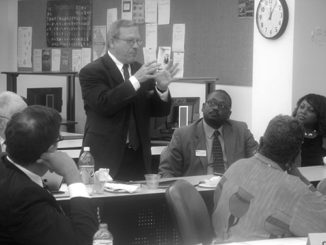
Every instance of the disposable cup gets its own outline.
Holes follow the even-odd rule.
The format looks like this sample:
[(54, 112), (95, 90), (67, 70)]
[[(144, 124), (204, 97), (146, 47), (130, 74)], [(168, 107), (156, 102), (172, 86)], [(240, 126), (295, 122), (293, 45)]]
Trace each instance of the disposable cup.
[(161, 176), (158, 174), (145, 174), (146, 186), (147, 184), (148, 189), (157, 189), (158, 187), (159, 181)]

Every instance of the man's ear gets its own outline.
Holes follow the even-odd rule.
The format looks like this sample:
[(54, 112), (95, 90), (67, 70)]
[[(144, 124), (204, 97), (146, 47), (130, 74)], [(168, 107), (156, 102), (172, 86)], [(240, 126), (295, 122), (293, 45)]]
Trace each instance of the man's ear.
[(228, 119), (229, 119), (232, 113), (232, 112), (231, 108), (228, 113)]
[(205, 103), (203, 103), (202, 106), (201, 111), (204, 112)]

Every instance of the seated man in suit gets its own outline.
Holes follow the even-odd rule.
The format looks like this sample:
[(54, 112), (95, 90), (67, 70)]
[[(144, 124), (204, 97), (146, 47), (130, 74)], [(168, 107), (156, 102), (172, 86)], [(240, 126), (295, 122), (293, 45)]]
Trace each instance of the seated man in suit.
[(230, 166), (221, 179), (216, 189), (214, 199), (215, 209), (212, 216), (212, 221), (218, 242), (238, 242), (252, 240), (297, 236), (306, 237), (309, 233), (326, 231), (326, 198), (312, 186), (303, 182), (300, 176), (293, 176), (299, 171), (292, 171), (300, 160), (300, 150), (304, 137), (304, 130), (299, 121), (292, 117), (279, 115), (271, 120), (260, 142), (258, 153), (249, 159), (241, 159)]
[(15, 93), (9, 91), (5, 91), (5, 92), (0, 93), (0, 152), (5, 151), (5, 146), (4, 142), (5, 140), (5, 136), (4, 134), (7, 123), (10, 119), (13, 114), (22, 110), (27, 107), (27, 105), (21, 96), (20, 96)]
[[(7, 153), (0, 154), (0, 244), (45, 244), (49, 245), (68, 244), (91, 244), (93, 236), (97, 229), (96, 209), (92, 204), (85, 186), (82, 182), (79, 172), (74, 161), (65, 153), (56, 151), (58, 139), (60, 139), (59, 131), (61, 118), (58, 112), (50, 108), (35, 105), (25, 108), (24, 110), (13, 115), (5, 130)], [(53, 171), (63, 176), (69, 188), (71, 217), (65, 215), (53, 196), (44, 187), (41, 176), (49, 170)]]
[(246, 123), (229, 119), (231, 112), (231, 98), (227, 92), (223, 90), (217, 90), (212, 92), (208, 95), (207, 100), (203, 105), (202, 110), (203, 114), (203, 118), (188, 126), (176, 129), (168, 146), (161, 154), (159, 169), (159, 173), (164, 177), (171, 177), (201, 175), (217, 173), (222, 174), (232, 163), (239, 159), (253, 156), (258, 145), (248, 128)]

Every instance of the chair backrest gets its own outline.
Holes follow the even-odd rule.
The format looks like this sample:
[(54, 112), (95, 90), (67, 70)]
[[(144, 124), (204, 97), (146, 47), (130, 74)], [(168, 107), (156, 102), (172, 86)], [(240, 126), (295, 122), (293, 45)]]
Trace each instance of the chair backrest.
[(213, 238), (213, 232), (211, 220), (205, 203), (199, 192), (197, 191), (195, 187), (188, 182), (184, 180), (179, 180), (174, 183), (167, 189), (165, 194), (168, 205), (171, 212), (176, 223), (177, 227), (182, 243), (183, 244), (191, 245), (192, 244), (210, 244)]

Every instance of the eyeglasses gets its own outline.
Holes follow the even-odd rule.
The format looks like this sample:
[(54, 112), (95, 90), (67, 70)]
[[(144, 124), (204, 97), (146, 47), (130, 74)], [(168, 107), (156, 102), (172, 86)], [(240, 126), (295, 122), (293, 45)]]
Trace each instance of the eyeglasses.
[(61, 141), (64, 140), (63, 136), (59, 135), (56, 140), (56, 144), (57, 143)]
[(141, 46), (143, 43), (144, 42), (140, 39), (126, 39), (116, 38), (114, 39), (125, 41), (128, 45), (133, 46), (134, 46), (134, 45), (136, 42), (138, 46)]
[(210, 100), (206, 101), (206, 104), (211, 107), (216, 107), (221, 110), (224, 110), (229, 109), (229, 106), (224, 103), (218, 102), (215, 100)]

